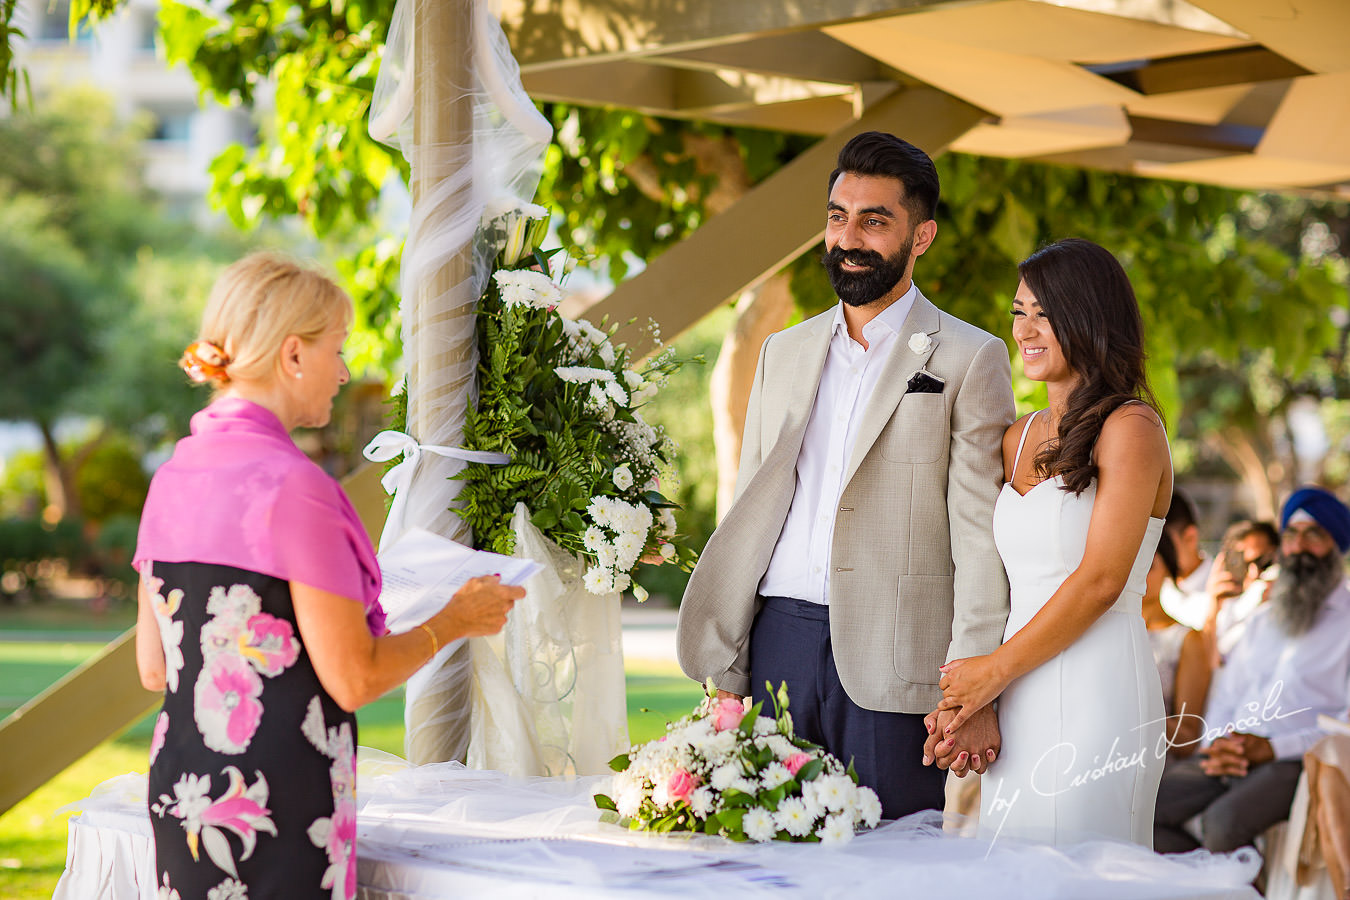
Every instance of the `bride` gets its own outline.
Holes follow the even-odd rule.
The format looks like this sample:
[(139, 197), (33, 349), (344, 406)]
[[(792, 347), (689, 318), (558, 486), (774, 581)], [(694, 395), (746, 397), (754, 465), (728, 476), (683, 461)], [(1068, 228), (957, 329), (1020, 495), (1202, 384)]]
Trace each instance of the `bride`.
[(941, 709), (957, 709), (947, 733), (997, 697), (1003, 749), (983, 780), (980, 831), (985, 838), (1011, 836), (1062, 844), (1102, 836), (1151, 846), (1153, 810), (1165, 753), (1161, 688), (1141, 613), (1141, 597), (1172, 492), (1172, 469), (1164, 427), (1145, 378), (1142, 325), (1135, 295), (1119, 262), (1104, 248), (1083, 239), (1067, 239), (1043, 248), (1020, 265), (1011, 326), (1028, 379), (1046, 382), (1049, 406), (1025, 416), (1008, 429), (1003, 444), (1006, 483), (995, 507), (993, 530), (1011, 585), (1011, 609), (1002, 645), (991, 655), (954, 660), (943, 667)]

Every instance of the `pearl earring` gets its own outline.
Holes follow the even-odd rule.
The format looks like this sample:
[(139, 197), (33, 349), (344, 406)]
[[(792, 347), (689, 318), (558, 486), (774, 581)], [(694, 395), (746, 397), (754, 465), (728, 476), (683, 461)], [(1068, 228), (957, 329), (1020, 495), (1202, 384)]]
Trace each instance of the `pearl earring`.
[(297, 371), (294, 376), (298, 379), (302, 378), (302, 373)]

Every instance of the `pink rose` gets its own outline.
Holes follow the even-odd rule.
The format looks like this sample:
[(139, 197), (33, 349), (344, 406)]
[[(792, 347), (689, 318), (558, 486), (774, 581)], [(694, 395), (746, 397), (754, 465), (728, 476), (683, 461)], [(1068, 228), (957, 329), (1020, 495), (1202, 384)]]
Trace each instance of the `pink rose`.
[(688, 799), (689, 794), (698, 786), (699, 782), (697, 778), (685, 769), (679, 768), (671, 776), (667, 785), (667, 790), (671, 799), (683, 801)]
[(730, 698), (724, 698), (719, 700), (713, 710), (714, 729), (719, 732), (729, 730), (739, 726), (745, 715), (745, 707), (741, 700)]
[(810, 762), (812, 758), (809, 754), (802, 752), (798, 752), (789, 756), (783, 760), (783, 765), (788, 769), (791, 774), (795, 776), (798, 772), (806, 763)]

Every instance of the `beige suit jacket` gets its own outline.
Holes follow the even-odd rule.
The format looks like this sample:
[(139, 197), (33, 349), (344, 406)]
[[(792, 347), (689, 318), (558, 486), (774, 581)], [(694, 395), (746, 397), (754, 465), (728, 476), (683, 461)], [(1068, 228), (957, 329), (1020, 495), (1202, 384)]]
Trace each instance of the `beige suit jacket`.
[[(920, 293), (898, 336), (860, 425), (844, 484), (831, 545), (830, 624), (833, 651), (841, 682), (853, 701), (867, 709), (926, 714), (941, 700), (938, 667), (949, 659), (989, 653), (1000, 644), (1008, 611), (1008, 585), (991, 532), (993, 507), (1003, 483), (1002, 436), (1014, 417), (1008, 351), (1003, 341), (938, 309)], [(763, 345), (748, 407), (736, 500), (706, 546), (691, 577), (680, 610), (677, 634), (678, 659), (686, 675), (738, 694), (750, 694), (749, 633), (760, 602), (756, 592), (780, 534), (795, 491), (795, 467), (831, 338), (833, 309), (769, 338)], [(944, 382), (942, 393), (906, 393), (909, 378), (922, 367)], [(927, 333), (932, 344), (919, 354), (909, 347), (911, 334)]]

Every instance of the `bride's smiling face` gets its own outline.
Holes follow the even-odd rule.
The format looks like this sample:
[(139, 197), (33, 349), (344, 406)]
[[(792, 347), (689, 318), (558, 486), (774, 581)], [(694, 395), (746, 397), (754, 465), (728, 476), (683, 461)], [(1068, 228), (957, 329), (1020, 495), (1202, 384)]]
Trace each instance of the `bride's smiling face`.
[(1012, 334), (1017, 343), (1026, 376), (1033, 381), (1051, 382), (1070, 380), (1073, 375), (1049, 319), (1042, 310), (1039, 302), (1023, 280), (1019, 282), (1012, 306)]

